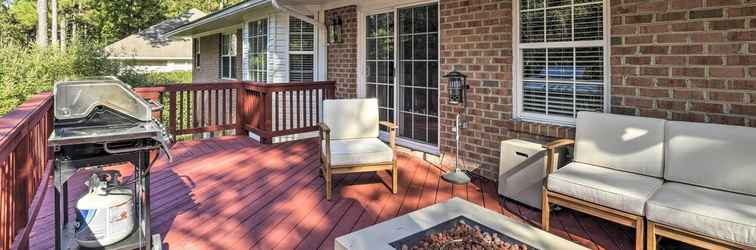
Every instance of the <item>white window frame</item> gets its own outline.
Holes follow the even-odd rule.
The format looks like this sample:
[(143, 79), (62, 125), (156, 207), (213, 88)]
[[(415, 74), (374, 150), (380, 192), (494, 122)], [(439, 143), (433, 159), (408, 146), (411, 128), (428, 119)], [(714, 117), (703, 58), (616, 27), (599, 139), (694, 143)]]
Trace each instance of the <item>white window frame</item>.
[[(438, 18), (439, 27), (438, 36), (438, 42), (439, 68), (438, 72), (439, 86), (438, 96), (439, 120), (438, 136), (439, 140), (438, 145), (433, 145), (407, 139), (397, 136), (396, 141), (397, 145), (422, 152), (428, 153), (434, 155), (440, 155), (441, 135), (441, 93), (442, 91), (440, 82), (442, 78), (441, 61), (441, 51), (443, 36), (441, 25), (441, 20), (442, 14), (440, 7), (441, 3), (437, 0), (422, 0), (422, 1), (395, 3), (397, 2), (376, 2), (376, 5), (363, 9), (358, 9), (357, 44), (358, 61), (357, 64), (357, 96), (363, 98), (367, 96), (367, 79), (365, 66), (367, 62), (367, 31), (366, 20), (367, 16), (389, 12), (394, 12), (394, 50), (395, 65), (394, 84), (398, 81), (399, 76), (396, 70), (398, 59), (398, 46), (400, 38), (398, 34), (398, 11), (403, 8), (418, 6), (436, 3), (439, 7)], [(386, 131), (380, 131), (379, 139), (387, 141), (389, 136)], [(398, 105), (396, 98), (396, 94), (400, 87), (394, 86), (394, 93), (395, 98), (394, 102), (395, 106)], [(395, 107), (393, 113), (396, 121), (399, 110)]]
[[(287, 41), (287, 48), (290, 44), (290, 41), (292, 33), (290, 29), (291, 27), (291, 18), (295, 18), (301, 21), (309, 24), (313, 26), (312, 39), (313, 46), (311, 51), (292, 51), (290, 47), (287, 51), (289, 56), (287, 66), (288, 64), (287, 73), (287, 77), (291, 83), (291, 72), (290, 67), (291, 59), (291, 55), (311, 55), (313, 63), (311, 71), (312, 73), (312, 80), (314, 81), (318, 78), (317, 73), (317, 68), (318, 60), (317, 56), (315, 52), (318, 48), (318, 44), (317, 37), (318, 29), (317, 25), (298, 18), (294, 16), (289, 16), (287, 19), (288, 26)], [(295, 32), (301, 34), (306, 34), (303, 32)]]
[(269, 58), (270, 50), (270, 36), (271, 31), (270, 24), (271, 20), (268, 16), (252, 20), (248, 20), (245, 24), (244, 30), (247, 30), (247, 35), (244, 39), (244, 43), (247, 47), (247, 52), (245, 56), (244, 60), (247, 61), (246, 66), (243, 66), (243, 72), (247, 72), (248, 76), (248, 80), (255, 81), (260, 81), (259, 79), (255, 79), (255, 72), (261, 72), (259, 71), (254, 71), (250, 70), (252, 62), (251, 59), (252, 59), (251, 54), (258, 54), (260, 53), (253, 53), (252, 45), (253, 44), (249, 43), (250, 39), (263, 37), (259, 35), (254, 37), (251, 30), (249, 30), (249, 25), (254, 22), (258, 22), (265, 19), (266, 25), (266, 33), (264, 37), (266, 41), (266, 47), (264, 52), (266, 60), (264, 69), (265, 81), (263, 82), (268, 82), (270, 78), (269, 74), (270, 72), (269, 66), (270, 62)]
[(197, 69), (201, 69), (201, 59), (200, 61), (201, 55), (201, 38), (197, 37), (199, 38), (193, 38), (193, 42), (196, 41), (196, 47), (194, 53), (194, 61), (192, 66)]
[[(237, 45), (238, 40), (237, 36), (236, 31), (232, 31), (234, 32), (229, 32), (221, 33), (221, 38), (220, 51), (221, 59), (219, 60), (220, 64), (218, 70), (220, 71), (222, 80), (233, 80), (237, 79), (231, 74), (235, 69), (231, 66), (237, 66), (232, 63), (230, 63), (238, 57), (238, 43)], [(227, 36), (231, 37), (231, 43), (229, 46), (229, 54), (223, 54), (223, 46), (225, 46), (226, 41), (225, 37)], [(223, 72), (223, 58), (228, 56), (229, 60), (229, 68), (230, 72)], [(229, 73), (227, 77), (225, 73)]]
[[(517, 0), (513, 2), (513, 31), (512, 35), (513, 43), (513, 87), (514, 91), (513, 100), (513, 107), (514, 117), (519, 120), (565, 126), (575, 126), (576, 118), (553, 116), (534, 113), (530, 113), (523, 111), (523, 104), (521, 103), (523, 99), (522, 73), (522, 56), (520, 52), (521, 49), (537, 48), (576, 47), (603, 47), (603, 65), (604, 71), (603, 88), (604, 92), (603, 101), (603, 112), (610, 112), (611, 104), (611, 69), (610, 65), (611, 47), (611, 34), (610, 28), (611, 24), (610, 15), (610, 0), (602, 0), (603, 12), (603, 41), (588, 41), (554, 42), (530, 43), (520, 44), (520, 1)], [(585, 4), (577, 4), (578, 6)]]

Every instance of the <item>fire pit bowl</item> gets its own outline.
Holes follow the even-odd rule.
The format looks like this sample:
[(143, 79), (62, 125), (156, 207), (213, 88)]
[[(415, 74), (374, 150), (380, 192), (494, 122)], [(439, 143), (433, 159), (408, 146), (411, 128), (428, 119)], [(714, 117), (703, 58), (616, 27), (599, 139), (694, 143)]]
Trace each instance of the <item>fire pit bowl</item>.
[[(348, 234), (335, 239), (335, 249), (383, 249), (387, 250), (406, 249), (456, 249), (458, 243), (476, 246), (468, 249), (497, 249), (494, 245), (489, 248), (483, 246), (489, 242), (495, 242), (494, 236), (503, 244), (511, 247), (502, 249), (521, 249), (525, 247), (529, 249), (587, 249), (579, 245), (529, 225), (514, 221), (508, 217), (459, 198), (453, 198), (442, 203), (436, 204)], [(439, 246), (430, 246), (435, 240)], [(464, 226), (460, 227), (460, 222), (464, 222)], [(466, 234), (474, 237), (465, 237)]]

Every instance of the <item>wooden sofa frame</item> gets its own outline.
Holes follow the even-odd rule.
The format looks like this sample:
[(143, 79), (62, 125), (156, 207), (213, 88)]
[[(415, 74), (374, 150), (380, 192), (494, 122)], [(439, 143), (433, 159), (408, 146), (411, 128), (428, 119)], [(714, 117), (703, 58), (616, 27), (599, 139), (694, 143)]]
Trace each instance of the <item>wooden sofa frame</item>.
[[(635, 249), (642, 250), (645, 244), (644, 243), (645, 218), (643, 217), (585, 201), (557, 193), (548, 191), (547, 184), (548, 177), (543, 181), (542, 209), (542, 229), (549, 232), (550, 226), (550, 204), (554, 204), (572, 209), (587, 214), (602, 218), (629, 227), (635, 228)], [(547, 176), (555, 171), (557, 163), (556, 151), (561, 148), (575, 143), (574, 139), (559, 139), (543, 146), (547, 151), (547, 159), (546, 174)]]
[(393, 152), (393, 160), (390, 162), (381, 162), (368, 164), (352, 165), (331, 165), (330, 128), (324, 123), (318, 123), (321, 147), (320, 148), (320, 158), (322, 165), (321, 174), (325, 179), (326, 199), (331, 201), (333, 189), (332, 175), (339, 174), (365, 172), (370, 172), (384, 170), (389, 171), (392, 177), (392, 193), (396, 194), (398, 186), (398, 173), (397, 164), (396, 141), (396, 131), (398, 127), (391, 122), (381, 121), (380, 125), (387, 127), (389, 134), (389, 145)]
[(648, 221), (647, 226), (647, 243), (646, 250), (657, 250), (657, 236), (665, 237), (692, 245), (707, 249), (715, 250), (734, 249), (748, 249), (752, 250), (756, 248), (722, 240), (698, 234), (671, 226), (658, 223), (652, 221)]

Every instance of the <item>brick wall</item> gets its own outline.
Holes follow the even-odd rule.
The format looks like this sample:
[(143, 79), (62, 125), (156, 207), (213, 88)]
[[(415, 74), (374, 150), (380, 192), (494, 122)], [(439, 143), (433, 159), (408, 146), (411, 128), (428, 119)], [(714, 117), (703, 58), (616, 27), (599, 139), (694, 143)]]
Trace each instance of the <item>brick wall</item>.
[[(210, 82), (219, 81), (219, 67), (220, 43), (219, 34), (213, 34), (211, 35), (200, 37), (200, 68), (193, 67), (192, 78), (192, 82)], [(236, 74), (238, 79), (242, 79), (242, 34), (241, 30), (237, 30), (237, 45), (236, 68)], [(193, 63), (196, 58), (193, 58)]]
[(325, 15), (328, 21), (334, 15), (341, 17), (343, 24), (343, 43), (328, 45), (327, 52), (327, 79), (336, 81), (337, 88), (336, 95), (339, 98), (355, 98), (357, 95), (357, 10), (356, 6), (348, 6), (326, 11)]
[[(441, 46), (441, 74), (444, 75), (454, 69), (466, 74), (471, 88), (468, 92), (467, 111), (468, 128), (463, 130), (460, 153), (468, 168), (493, 179), (498, 171), (500, 141), (517, 136), (514, 127), (530, 131), (530, 124), (516, 124), (512, 120), (512, 26), (512, 0), (442, 0), (440, 4)], [(448, 104), (447, 80), (442, 79), (440, 86), (441, 97), (440, 101), (440, 143), (441, 151), (453, 155), (455, 145), (453, 128), (456, 116), (462, 106)]]
[(612, 38), (612, 112), (616, 113), (657, 117), (678, 120), (756, 126), (756, 1), (746, 0), (702, 0), (620, 1), (614, 0), (611, 6)]

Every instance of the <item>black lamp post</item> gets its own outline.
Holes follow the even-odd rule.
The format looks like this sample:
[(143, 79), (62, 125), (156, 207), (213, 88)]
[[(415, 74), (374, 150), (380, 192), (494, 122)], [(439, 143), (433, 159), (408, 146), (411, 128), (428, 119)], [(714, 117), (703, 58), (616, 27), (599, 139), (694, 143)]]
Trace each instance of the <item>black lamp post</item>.
[(462, 104), (463, 108), (456, 117), (455, 132), (456, 148), (455, 169), (443, 175), (442, 178), (448, 182), (456, 184), (465, 184), (470, 182), (470, 177), (459, 168), (460, 156), (459, 152), (460, 148), (460, 141), (461, 129), (464, 128), (464, 121), (461, 115), (466, 111), (465, 97), (466, 91), (470, 87), (466, 83), (466, 75), (465, 75), (455, 70), (443, 76), (448, 79), (449, 104)]

